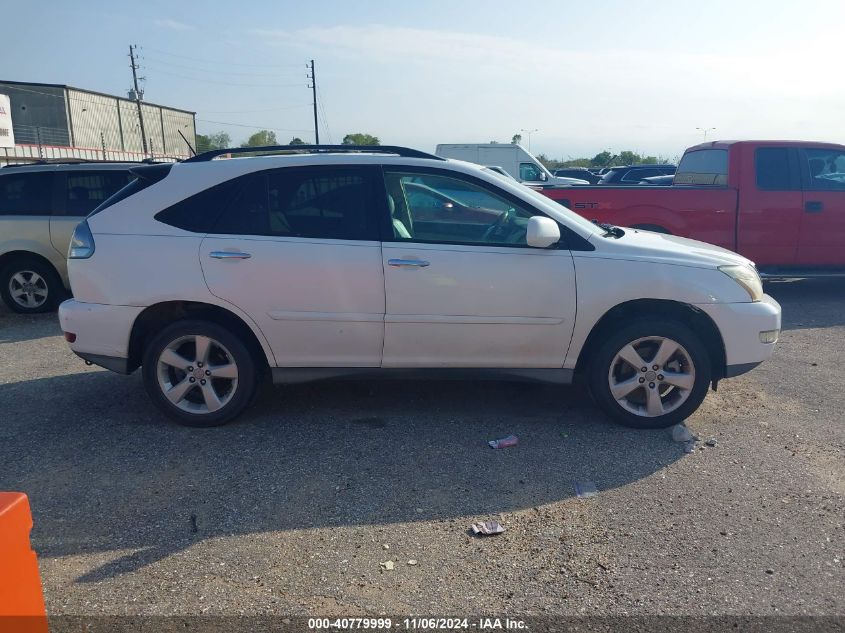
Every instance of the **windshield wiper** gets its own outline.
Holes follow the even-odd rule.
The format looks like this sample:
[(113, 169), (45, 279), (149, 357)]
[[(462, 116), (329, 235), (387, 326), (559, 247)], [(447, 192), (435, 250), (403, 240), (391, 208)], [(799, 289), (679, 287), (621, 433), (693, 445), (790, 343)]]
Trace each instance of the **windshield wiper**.
[(620, 238), (625, 234), (624, 230), (619, 227), (605, 223), (598, 222), (595, 218), (591, 221), (600, 228), (605, 231), (605, 236), (612, 236), (616, 238)]

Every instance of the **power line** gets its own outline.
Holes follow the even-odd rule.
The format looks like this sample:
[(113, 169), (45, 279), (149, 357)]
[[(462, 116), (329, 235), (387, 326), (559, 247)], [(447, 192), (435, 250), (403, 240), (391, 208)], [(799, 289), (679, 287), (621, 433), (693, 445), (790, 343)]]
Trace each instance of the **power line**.
[(236, 71), (229, 71), (217, 69), (201, 68), (194, 66), (174, 63), (168, 60), (151, 57), (143, 56), (142, 59), (164, 64), (170, 67), (175, 67), (190, 70), (197, 72), (229, 75), (255, 77), (278, 77), (278, 71), (274, 72), (268, 72), (256, 73)]
[(258, 129), (264, 129), (276, 131), (297, 132), (310, 132), (310, 129), (293, 129), (273, 127), (264, 125), (251, 125), (227, 122), (200, 119), (196, 119), (196, 121), (207, 123), (212, 123), (220, 125), (224, 125), (249, 128)]
[(186, 80), (199, 82), (217, 84), (230, 86), (247, 87), (282, 88), (302, 87), (302, 83), (280, 85), (282, 84), (258, 83), (235, 83), (227, 81), (217, 81), (210, 79), (200, 78), (183, 75), (175, 73), (156, 67), (151, 67), (147, 66), (147, 68), (156, 72)]
[(307, 104), (302, 104), (265, 109), (236, 111), (214, 111), (202, 110), (206, 114), (233, 114), (254, 113), (275, 112), (281, 110), (297, 109), (298, 108), (311, 107), (312, 103), (305, 103)]
[(320, 110), (322, 114), (323, 123), (327, 133), (330, 144), (333, 144), (333, 136), (329, 127), (328, 121), (325, 109), (325, 100), (321, 90), (318, 87), (317, 91), (319, 98), (319, 102)]
[(301, 68), (300, 64), (265, 64), (243, 63), (224, 61), (218, 61), (192, 57), (182, 55), (147, 47), (143, 49), (155, 52), (169, 56), (185, 59), (208, 64), (216, 64), (238, 66), (268, 68), (277, 68), (290, 67)]

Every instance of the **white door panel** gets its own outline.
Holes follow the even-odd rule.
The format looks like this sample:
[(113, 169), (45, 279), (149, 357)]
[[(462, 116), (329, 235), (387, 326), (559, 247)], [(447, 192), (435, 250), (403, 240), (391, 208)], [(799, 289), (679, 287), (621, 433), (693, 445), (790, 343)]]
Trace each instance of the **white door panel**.
[[(209, 236), (202, 241), (200, 256), (207, 284), (213, 294), (238, 306), (253, 318), (265, 333), (280, 367), (376, 367), (380, 365), (383, 344), (384, 288), (380, 244), (375, 242), (275, 237)], [(249, 259), (214, 259), (208, 254), (216, 251), (239, 251), (250, 255)]]
[[(572, 332), (576, 307), (574, 265), (569, 251), (521, 248), (432, 244), (384, 243), (382, 248), (385, 275), (386, 305), (383, 367), (561, 367)], [(427, 266), (398, 266), (390, 264), (391, 259), (428, 262)]]

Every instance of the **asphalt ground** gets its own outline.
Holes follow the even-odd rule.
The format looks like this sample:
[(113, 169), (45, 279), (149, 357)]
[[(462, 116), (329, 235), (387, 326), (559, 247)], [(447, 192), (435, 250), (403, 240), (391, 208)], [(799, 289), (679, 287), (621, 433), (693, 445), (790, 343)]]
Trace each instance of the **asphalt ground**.
[[(687, 424), (701, 440), (689, 455), (664, 431), (634, 431), (611, 424), (578, 389), (530, 383), (482, 382), (325, 382), (264, 389), (253, 407), (231, 426), (189, 430), (169, 423), (146, 398), (139, 375), (122, 376), (84, 365), (63, 343), (55, 314), (25, 317), (0, 309), (0, 489), (26, 491), (34, 512), (32, 543), (38, 554), (47, 608), (50, 615), (354, 615), (398, 614), (843, 616), (845, 589), (845, 280), (774, 282), (766, 288), (784, 307), (784, 330), (773, 359), (747, 375), (722, 382)], [(480, 538), (467, 534), (471, 522), (493, 519), (507, 528), (500, 536)], [(519, 446), (492, 451), (486, 441), (510, 434), (519, 436)], [(579, 499), (575, 484), (595, 485), (597, 495)]]

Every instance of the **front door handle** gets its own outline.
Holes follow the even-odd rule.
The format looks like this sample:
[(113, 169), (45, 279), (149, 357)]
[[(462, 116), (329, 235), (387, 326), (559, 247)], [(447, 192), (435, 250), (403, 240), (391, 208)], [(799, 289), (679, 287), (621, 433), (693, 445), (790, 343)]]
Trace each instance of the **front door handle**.
[(251, 254), (242, 252), (224, 251), (213, 251), (209, 253), (210, 258), (221, 259), (247, 259), (251, 258)]
[(806, 201), (805, 204), (805, 212), (812, 213), (817, 213), (823, 210), (824, 206), (822, 201)]
[(406, 259), (388, 259), (388, 265), (396, 267), (428, 267), (430, 264), (430, 262), (422, 260)]

